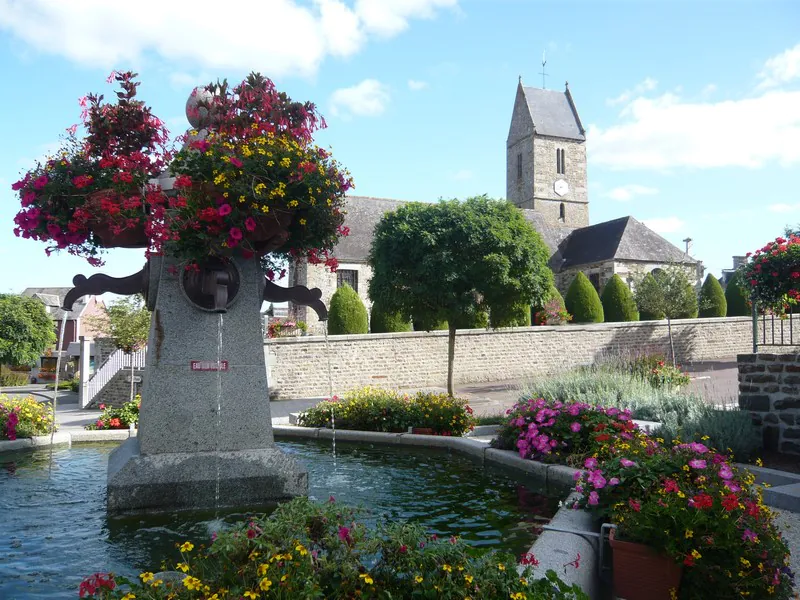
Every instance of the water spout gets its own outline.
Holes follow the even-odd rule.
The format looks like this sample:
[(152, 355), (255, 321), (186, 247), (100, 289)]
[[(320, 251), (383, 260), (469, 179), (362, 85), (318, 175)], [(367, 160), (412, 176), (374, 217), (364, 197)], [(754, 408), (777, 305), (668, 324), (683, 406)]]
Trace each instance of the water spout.
[(64, 310), (61, 321), (57, 348), (55, 380), (52, 401), (52, 419), (50, 435), (49, 465), (48, 476), (52, 475), (54, 436), (56, 428), (56, 420), (57, 398), (59, 384), (61, 364), (61, 350), (63, 344), (65, 329), (65, 324), (68, 316), (71, 310)]

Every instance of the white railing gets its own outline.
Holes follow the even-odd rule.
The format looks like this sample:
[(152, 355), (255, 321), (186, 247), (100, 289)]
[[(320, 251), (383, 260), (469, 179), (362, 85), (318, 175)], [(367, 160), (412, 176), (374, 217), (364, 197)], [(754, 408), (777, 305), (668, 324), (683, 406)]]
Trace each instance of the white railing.
[(108, 358), (86, 383), (86, 388), (81, 405), (81, 409), (87, 407), (94, 399), (119, 371), (124, 369), (139, 368), (144, 368), (146, 356), (146, 347), (132, 354), (128, 354), (119, 349), (112, 353)]

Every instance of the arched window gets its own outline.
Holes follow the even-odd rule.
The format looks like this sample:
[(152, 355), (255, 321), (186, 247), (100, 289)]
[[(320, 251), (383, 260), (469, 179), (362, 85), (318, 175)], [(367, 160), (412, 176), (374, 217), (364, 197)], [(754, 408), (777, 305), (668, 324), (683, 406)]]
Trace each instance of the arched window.
[(563, 221), (565, 220), (565, 205), (563, 202), (560, 204), (559, 213), (559, 219)]
[(557, 174), (565, 174), (566, 171), (565, 166), (565, 149), (557, 149), (556, 151), (557, 157), (556, 155), (557, 163)]
[(562, 170), (561, 159), (561, 150), (557, 148), (556, 152), (557, 172), (557, 174), (561, 174)]

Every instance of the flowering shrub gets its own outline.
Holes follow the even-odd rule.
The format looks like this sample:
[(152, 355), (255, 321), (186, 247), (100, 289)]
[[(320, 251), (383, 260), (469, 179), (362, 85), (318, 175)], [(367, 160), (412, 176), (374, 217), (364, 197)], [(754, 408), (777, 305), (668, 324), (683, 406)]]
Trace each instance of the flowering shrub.
[(516, 559), (511, 555), (500, 553), (477, 553), (458, 538), (442, 539), (427, 535), (419, 525), (383, 521), (373, 530), (359, 522), (360, 512), (337, 504), (332, 497), (325, 505), (299, 498), (280, 505), (268, 519), (256, 519), (218, 534), (206, 550), (188, 541), (180, 545), (181, 559), (173, 568), (180, 577), (176, 582), (151, 572), (142, 572), (136, 582), (106, 574), (95, 574), (81, 584), (80, 596), (85, 598), (148, 599), (172, 598), (176, 600), (194, 598), (237, 599), (385, 598), (498, 599), (588, 599), (577, 586), (568, 586), (551, 570), (544, 579), (529, 581), (535, 557), (526, 556), (524, 571), (518, 575)]
[(597, 516), (616, 523), (618, 539), (644, 544), (684, 565), (684, 576), (679, 595), (684, 598), (706, 598), (712, 588), (716, 598), (790, 598), (793, 576), (788, 567), (789, 549), (772, 521), (772, 514), (762, 501), (760, 490), (752, 485), (755, 477), (732, 466), (727, 457), (699, 442), (677, 444), (671, 448), (659, 445), (642, 452), (617, 446), (618, 454), (602, 462), (592, 457), (586, 459), (583, 472), (579, 472), (576, 489), (584, 495), (577, 506), (590, 508)]
[(101, 404), (99, 407), (103, 412), (95, 422), (85, 426), (85, 429), (90, 430), (129, 429), (130, 425), (138, 424), (140, 405), (141, 407), (141, 397), (138, 393), (132, 401), (127, 402), (120, 408), (111, 407)]
[[(160, 196), (156, 191), (148, 187), (148, 181), (162, 170), (169, 156), (165, 146), (169, 135), (163, 124), (143, 102), (136, 100), (136, 74), (131, 72), (113, 73), (107, 80), (119, 83), (122, 91), (116, 93), (116, 104), (102, 103), (103, 97), (91, 94), (79, 100), (87, 136), (80, 142), (75, 136), (77, 126), (70, 127), (68, 136), (55, 156), (37, 165), (11, 186), (19, 195), (23, 207), (15, 219), (15, 235), (48, 242), (47, 252), (65, 249), (72, 254), (85, 257), (93, 265), (103, 264), (97, 256), (112, 239), (100, 239), (97, 226), (99, 220), (110, 223), (110, 235), (118, 235), (124, 231), (143, 230), (146, 217), (147, 196)], [(141, 247), (146, 246), (146, 239), (142, 238)]]
[(547, 301), (542, 310), (535, 313), (533, 321), (535, 325), (562, 325), (571, 321), (573, 317), (567, 311), (563, 305), (563, 301), (559, 301), (558, 297)]
[(31, 396), (20, 398), (10, 398), (4, 394), (0, 394), (0, 439), (13, 440), (20, 438), (28, 438), (50, 433), (53, 422), (53, 414), (52, 405), (46, 402), (38, 402)]
[(436, 434), (458, 436), (474, 428), (473, 412), (465, 400), (450, 397), (445, 394), (428, 393), (420, 392), (413, 396), (403, 395), (393, 391), (367, 387), (349, 393), (342, 399), (335, 397), (320, 403), (301, 414), (298, 421), (300, 425), (308, 427), (331, 427), (335, 421), (336, 428), (367, 431), (404, 432), (410, 427), (432, 428)]
[(800, 237), (792, 235), (787, 239), (780, 236), (753, 253), (746, 254), (749, 260), (743, 267), (743, 282), (750, 285), (751, 297), (755, 298), (759, 306), (779, 314), (783, 314), (800, 300)]
[(268, 327), (268, 338), (284, 337), (290, 335), (299, 330), (304, 333), (307, 331), (307, 324), (303, 321), (291, 319), (275, 319), (270, 321)]
[(653, 387), (658, 388), (668, 387), (669, 388), (687, 385), (691, 382), (689, 375), (681, 370), (679, 366), (673, 366), (667, 362), (663, 355), (645, 355), (647, 354), (634, 357), (624, 363), (624, 367), (632, 373), (648, 381)]
[(617, 445), (629, 446), (642, 443), (646, 448), (652, 443), (632, 422), (630, 412), (612, 407), (599, 407), (577, 402), (548, 401), (541, 398), (522, 399), (508, 413), (507, 421), (501, 426), (495, 445), (505, 449), (516, 449), (521, 457), (536, 460), (569, 464), (581, 464), (586, 456), (608, 457), (613, 455)]

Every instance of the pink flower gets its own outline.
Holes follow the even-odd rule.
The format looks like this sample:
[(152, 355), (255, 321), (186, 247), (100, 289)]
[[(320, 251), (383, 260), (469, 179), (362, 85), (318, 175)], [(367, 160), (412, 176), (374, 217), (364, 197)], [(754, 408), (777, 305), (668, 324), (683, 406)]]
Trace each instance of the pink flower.
[(631, 499), (629, 499), (628, 503), (632, 510), (636, 512), (640, 512), (641, 510), (641, 505), (638, 501)]
[(719, 477), (725, 480), (729, 480), (733, 478), (733, 473), (729, 465), (723, 464), (718, 473)]
[(695, 469), (702, 469), (706, 468), (707, 464), (705, 460), (699, 459), (694, 459), (689, 461), (689, 466)]
[(625, 458), (624, 458), (620, 460), (620, 464), (624, 467), (631, 467), (636, 465), (636, 463), (635, 462)]
[(234, 166), (238, 168), (242, 168), (243, 164), (239, 159), (235, 157), (231, 157), (230, 159), (230, 163)]
[(594, 457), (589, 457), (585, 460), (584, 467), (588, 469), (592, 469), (596, 467), (597, 465), (597, 461)]
[(577, 422), (573, 422), (570, 426), (571, 431), (575, 433), (579, 432), (581, 428), (581, 424)]
[(351, 543), (352, 539), (350, 535), (350, 529), (344, 526), (340, 526), (338, 531), (338, 535), (339, 539), (349, 544)]
[(743, 541), (754, 542), (757, 540), (757, 536), (754, 532), (749, 529), (745, 529), (744, 534), (743, 532), (742, 539)]
[(257, 225), (255, 220), (251, 217), (247, 217), (244, 224), (246, 230), (251, 232), (255, 230), (256, 226)]
[(231, 213), (232, 209), (230, 205), (226, 203), (223, 204), (218, 207), (218, 214), (221, 216), (225, 216)]
[(47, 184), (49, 180), (47, 176), (46, 175), (42, 175), (36, 179), (33, 184), (35, 189), (39, 190), (45, 187)]
[(597, 492), (596, 491), (592, 491), (589, 495), (588, 504), (593, 506), (598, 504), (599, 502), (599, 496)]
[(620, 482), (620, 480), (616, 477), (611, 477), (613, 478), (609, 479), (608, 484), (610, 486), (614, 486), (619, 484)]
[(238, 227), (234, 227), (230, 229), (229, 234), (230, 238), (231, 238), (238, 241), (242, 239), (243, 238), (243, 234), (241, 230), (242, 229), (236, 228)]

